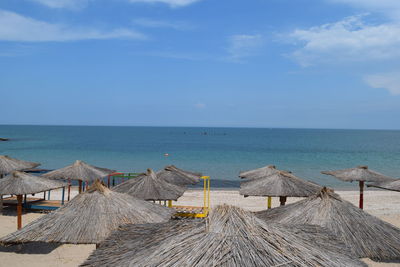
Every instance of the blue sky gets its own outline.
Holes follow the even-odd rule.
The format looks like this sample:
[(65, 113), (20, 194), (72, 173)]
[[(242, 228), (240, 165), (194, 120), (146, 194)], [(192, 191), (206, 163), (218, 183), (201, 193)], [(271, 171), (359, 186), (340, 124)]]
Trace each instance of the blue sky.
[(400, 0), (390, 0), (204, 0), (1, 0), (0, 6), (0, 124), (112, 125), (274, 127), (400, 129)]

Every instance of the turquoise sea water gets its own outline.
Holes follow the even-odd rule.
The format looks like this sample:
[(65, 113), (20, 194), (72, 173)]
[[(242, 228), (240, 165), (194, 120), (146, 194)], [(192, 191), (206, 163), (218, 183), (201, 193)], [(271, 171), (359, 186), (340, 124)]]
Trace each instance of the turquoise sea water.
[[(260, 129), (238, 128), (197, 128), (175, 127), (115, 127), (73, 126), (12, 126), (0, 125), (0, 137), (12, 138), (7, 142), (0, 142), (0, 153), (26, 160), (41, 162), (43, 168), (55, 169), (68, 165), (78, 158), (95, 165), (127, 172), (141, 172), (148, 168), (159, 169), (166, 165), (173, 164), (181, 168), (196, 171), (200, 171), (214, 179), (237, 181), (239, 171), (251, 169), (270, 164), (276, 165), (279, 169), (290, 170), (302, 178), (314, 181), (322, 185), (333, 186), (337, 188), (349, 187), (356, 188), (355, 184), (340, 182), (331, 177), (320, 174), (320, 171), (366, 165), (373, 169), (394, 177), (400, 177), (400, 131), (380, 130), (333, 130), (311, 129)], [(235, 186), (237, 182), (216, 183), (220, 186)], [(165, 153), (171, 155), (166, 158)]]

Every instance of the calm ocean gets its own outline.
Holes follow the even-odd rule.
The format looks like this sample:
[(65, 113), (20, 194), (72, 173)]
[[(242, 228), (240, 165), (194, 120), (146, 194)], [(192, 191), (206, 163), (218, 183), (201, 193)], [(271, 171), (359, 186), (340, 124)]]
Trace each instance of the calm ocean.
[[(147, 168), (159, 169), (166, 165), (173, 164), (181, 168), (202, 172), (215, 179), (228, 181), (213, 183), (219, 187), (231, 187), (237, 185), (239, 171), (251, 169), (274, 163), (279, 169), (292, 171), (299, 177), (314, 181), (320, 184), (340, 188), (349, 187), (356, 188), (355, 184), (340, 182), (333, 178), (320, 174), (320, 171), (366, 165), (373, 169), (395, 177), (400, 177), (400, 131), (380, 130), (333, 130), (311, 129), (260, 129), (238, 128), (198, 128), (176, 127), (114, 127), (70, 126), (4, 126), (0, 127), (0, 137), (10, 138), (10, 142), (0, 142), (0, 153), (26, 160), (41, 162), (43, 168), (53, 169), (68, 165), (78, 158), (95, 165), (127, 172), (143, 172)], [(169, 153), (168, 157), (163, 155)]]

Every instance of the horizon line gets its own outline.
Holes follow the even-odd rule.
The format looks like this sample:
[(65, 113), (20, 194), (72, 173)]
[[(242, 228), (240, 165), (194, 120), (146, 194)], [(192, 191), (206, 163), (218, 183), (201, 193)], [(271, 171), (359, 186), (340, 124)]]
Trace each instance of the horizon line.
[(366, 130), (389, 131), (400, 131), (400, 128), (396, 129), (378, 128), (329, 128), (307, 127), (278, 127), (256, 126), (185, 126), (173, 125), (175, 126), (167, 125), (96, 125), (74, 124), (0, 124), (0, 126), (38, 126), (47, 127), (51, 126), (58, 127), (143, 127), (143, 128), (147, 127), (152, 128), (150, 127), (157, 128), (222, 128), (245, 129), (289, 129), (287, 130), (293, 129), (316, 130)]

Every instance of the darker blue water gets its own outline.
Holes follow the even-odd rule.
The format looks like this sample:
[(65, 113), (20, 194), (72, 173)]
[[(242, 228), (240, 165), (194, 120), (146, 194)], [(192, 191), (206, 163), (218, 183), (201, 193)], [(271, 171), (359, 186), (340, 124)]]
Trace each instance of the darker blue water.
[[(352, 184), (340, 182), (333, 178), (321, 175), (319, 171), (366, 165), (389, 176), (400, 177), (400, 131), (380, 130), (333, 130), (311, 129), (259, 129), (237, 128), (196, 128), (174, 127), (96, 127), (74, 126), (0, 126), (0, 137), (12, 138), (10, 142), (0, 142), (0, 153), (26, 160), (41, 162), (43, 168), (57, 168), (68, 165), (78, 158), (95, 165), (127, 172), (141, 172), (148, 168), (159, 169), (166, 165), (173, 164), (181, 168), (202, 172), (214, 179), (237, 181), (238, 171), (251, 169), (270, 164), (276, 165), (279, 169), (290, 170), (300, 177), (325, 185), (337, 187), (356, 187)], [(234, 186), (235, 182), (217, 183), (223, 186)], [(165, 157), (163, 153), (169, 153), (170, 157)]]

